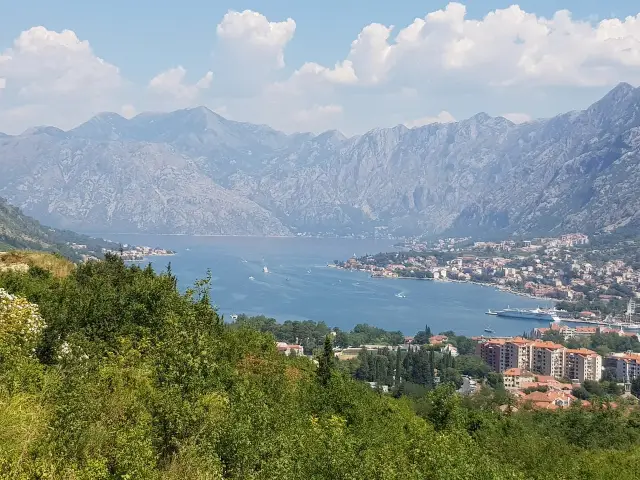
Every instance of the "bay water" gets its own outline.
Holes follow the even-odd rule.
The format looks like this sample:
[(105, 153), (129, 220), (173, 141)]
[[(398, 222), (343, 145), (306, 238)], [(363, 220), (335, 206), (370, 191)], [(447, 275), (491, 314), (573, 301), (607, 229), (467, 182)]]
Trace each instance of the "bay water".
[(349, 330), (359, 323), (365, 323), (389, 330), (399, 330), (408, 335), (413, 335), (428, 324), (433, 332), (452, 330), (461, 335), (482, 335), (487, 327), (497, 335), (518, 335), (537, 326), (549, 326), (544, 322), (494, 317), (484, 314), (488, 309), (497, 310), (507, 307), (532, 308), (551, 305), (547, 302), (499, 291), (494, 288), (465, 283), (401, 279), (375, 279), (362, 272), (353, 272), (327, 267), (335, 260), (343, 261), (351, 256), (397, 250), (390, 241), (376, 240), (333, 239), (289, 237), (284, 238), (161, 235), (101, 235), (113, 241), (171, 249), (178, 253), (172, 257), (149, 257), (143, 264), (150, 262), (156, 270), (164, 270), (169, 262), (181, 288), (185, 289), (210, 271), (212, 276), (212, 300), (227, 320), (231, 314), (266, 315), (279, 320), (305, 320), (324, 321), (327, 325)]

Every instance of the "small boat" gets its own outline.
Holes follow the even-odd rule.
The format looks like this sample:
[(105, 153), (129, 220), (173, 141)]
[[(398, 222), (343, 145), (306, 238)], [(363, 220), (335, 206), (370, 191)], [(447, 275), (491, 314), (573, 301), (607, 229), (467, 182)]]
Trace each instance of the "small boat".
[(307, 270), (307, 274), (311, 274), (311, 270)]
[(249, 280), (253, 280), (252, 281), (256, 279), (252, 276), (251, 277), (250, 275)]
[(263, 267), (263, 271), (265, 274), (269, 273), (269, 271), (267, 267), (265, 266)]
[(406, 295), (404, 293), (400, 292), (401, 293), (396, 293), (395, 296), (399, 298), (406, 298)]
[(484, 329), (484, 332), (489, 333), (494, 333), (494, 330), (488, 327)]
[(236, 321), (238, 317), (238, 315), (237, 314), (233, 314), (230, 316), (232, 320)]

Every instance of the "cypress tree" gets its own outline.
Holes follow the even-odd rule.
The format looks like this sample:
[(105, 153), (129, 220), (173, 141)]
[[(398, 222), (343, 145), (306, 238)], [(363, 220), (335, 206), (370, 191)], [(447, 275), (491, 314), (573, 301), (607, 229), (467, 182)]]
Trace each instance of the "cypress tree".
[(395, 374), (395, 384), (396, 388), (399, 388), (401, 376), (401, 360), (400, 347), (398, 347), (396, 351)]
[(356, 377), (358, 380), (369, 381), (370, 374), (369, 363), (369, 354), (364, 346), (358, 354), (358, 359), (360, 363), (356, 371)]
[(319, 361), (317, 372), (318, 378), (321, 384), (325, 386), (329, 383), (331, 376), (332, 371), (334, 367), (335, 359), (334, 352), (333, 352), (331, 339), (328, 334), (325, 338), (323, 351)]

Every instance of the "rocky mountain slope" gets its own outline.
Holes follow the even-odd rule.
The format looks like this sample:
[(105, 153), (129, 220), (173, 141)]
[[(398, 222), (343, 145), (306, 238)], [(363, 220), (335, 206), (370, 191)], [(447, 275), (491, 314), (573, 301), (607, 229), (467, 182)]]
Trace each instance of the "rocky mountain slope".
[(334, 130), (320, 135), (303, 134), (287, 135), (267, 127), (229, 121), (203, 107), (162, 114), (142, 114), (129, 121), (115, 114), (101, 114), (67, 133), (50, 127), (36, 128), (17, 136), (0, 137), (0, 169), (7, 173), (0, 178), (0, 192), (27, 212), (56, 225), (95, 230), (222, 234), (288, 234), (298, 231), (371, 231), (378, 225), (403, 233), (454, 233), (493, 235), (536, 233), (545, 234), (571, 230), (592, 231), (640, 224), (640, 90), (621, 83), (602, 99), (585, 110), (520, 125), (482, 113), (461, 122), (408, 129), (403, 126), (374, 130), (349, 139)]
[(68, 244), (73, 243), (87, 246), (82, 253), (100, 256), (102, 247), (116, 249), (119, 245), (106, 241), (92, 238), (69, 231), (50, 228), (42, 225), (37, 221), (25, 215), (17, 208), (7, 203), (5, 199), (0, 198), (0, 251), (6, 251), (16, 249), (24, 249), (55, 252), (63, 254), (71, 259), (80, 259), (79, 255)]

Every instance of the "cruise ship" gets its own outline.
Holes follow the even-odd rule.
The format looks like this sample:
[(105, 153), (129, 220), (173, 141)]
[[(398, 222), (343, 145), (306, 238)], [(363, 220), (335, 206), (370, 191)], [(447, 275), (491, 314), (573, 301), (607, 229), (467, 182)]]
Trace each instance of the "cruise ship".
[(491, 313), (498, 316), (505, 317), (522, 319), (544, 321), (561, 321), (555, 309), (542, 309), (538, 308), (534, 309), (528, 309), (506, 308), (506, 309), (497, 311)]

